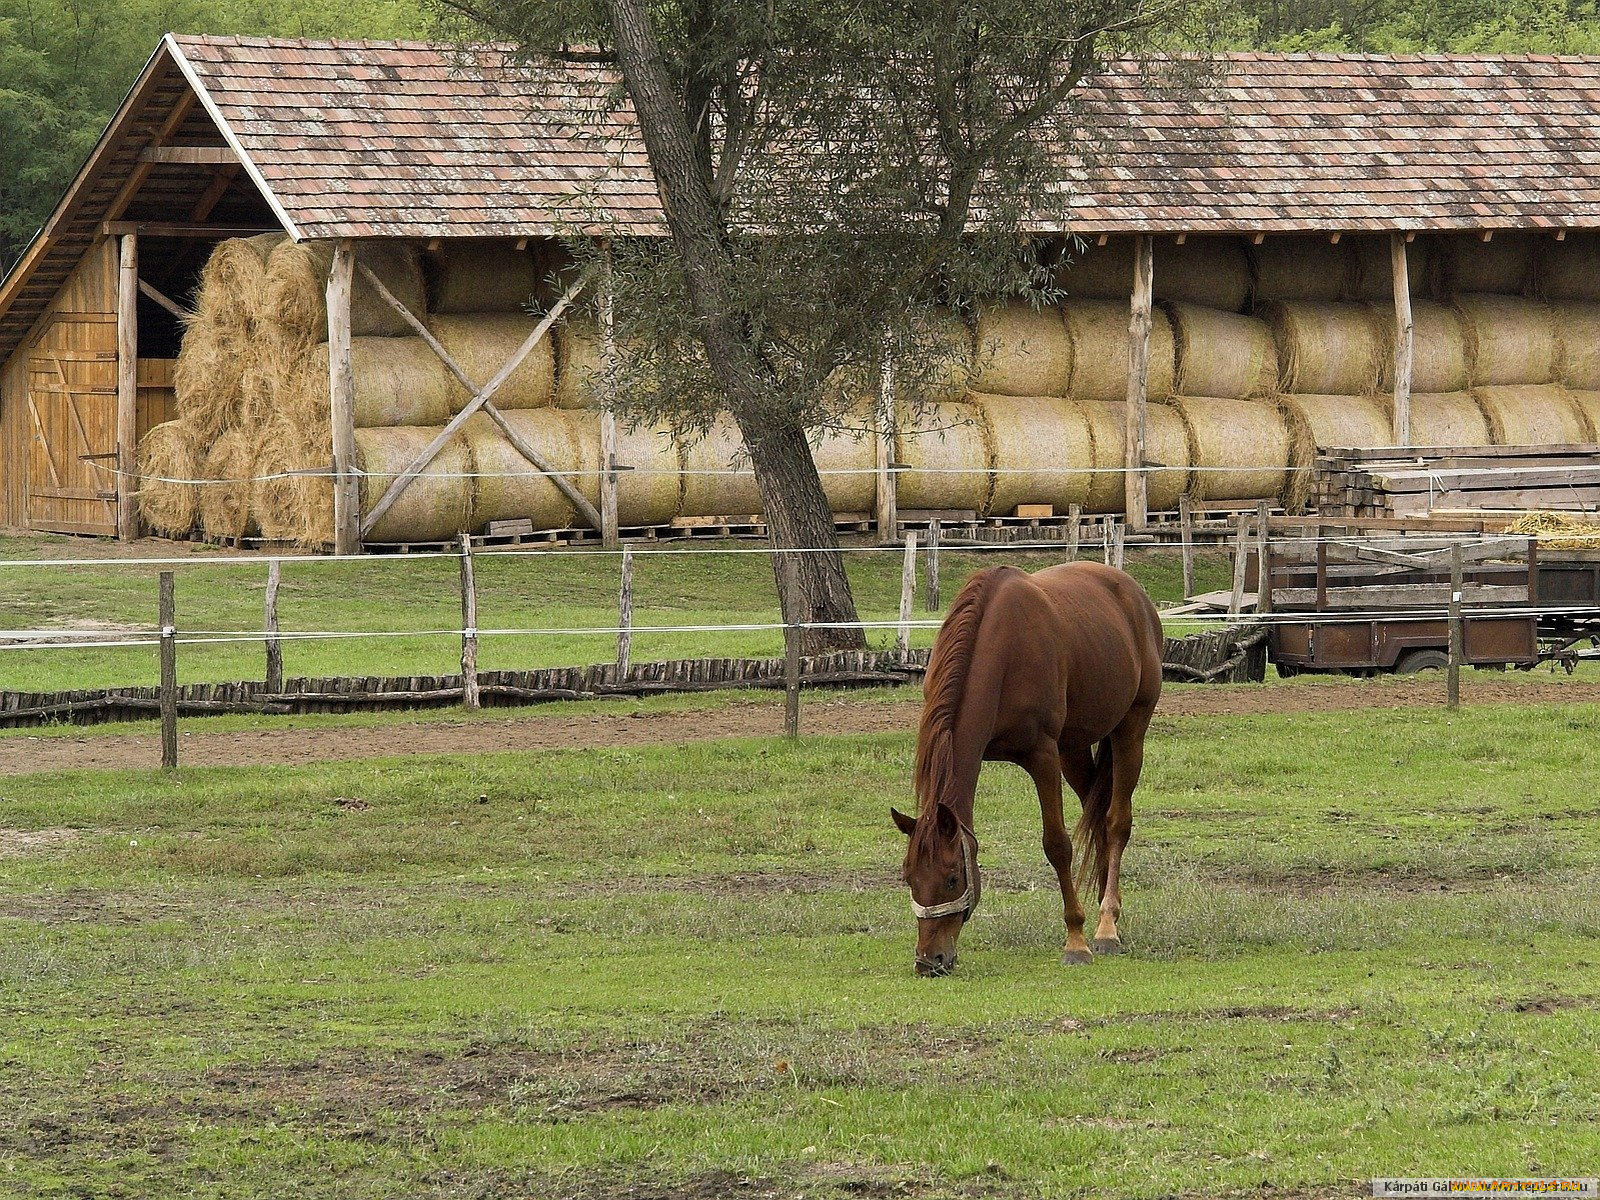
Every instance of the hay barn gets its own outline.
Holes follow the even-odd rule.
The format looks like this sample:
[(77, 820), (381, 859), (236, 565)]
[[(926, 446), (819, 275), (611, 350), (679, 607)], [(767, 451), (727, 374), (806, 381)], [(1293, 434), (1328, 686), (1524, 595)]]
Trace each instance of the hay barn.
[[(662, 430), (617, 428), (594, 383), (609, 337), (604, 276), (578, 281), (558, 238), (663, 236), (662, 214), (633, 118), (597, 65), (531, 75), (429, 45), (165, 37), (53, 215), (0, 287), (0, 525), (85, 534), (247, 537), (355, 552), (364, 544), (432, 542), (494, 527), (625, 529), (759, 510), (731, 422), (691, 445)], [(1147, 93), (1131, 71), (1111, 69), (1083, 94), (1104, 149), (1059, 204), (1037, 203), (1031, 227), (1065, 297), (1051, 308), (996, 304), (948, 314), (951, 386), (916, 406), (933, 417), (861, 437), (829, 433), (816, 447), (835, 511), (892, 528), (897, 505), (1005, 516), (1033, 504), (1126, 512), (1132, 524), (1184, 497), (1215, 504), (1303, 500), (1302, 471), (1317, 447), (1595, 439), (1592, 395), (1600, 390), (1600, 59), (1243, 55), (1225, 59), (1220, 82), (1199, 101)]]

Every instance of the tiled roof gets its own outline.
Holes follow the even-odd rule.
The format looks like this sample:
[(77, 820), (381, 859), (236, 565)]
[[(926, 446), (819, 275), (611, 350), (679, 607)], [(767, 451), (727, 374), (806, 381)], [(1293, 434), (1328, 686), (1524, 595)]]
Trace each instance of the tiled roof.
[[(1132, 69), (1112, 69), (1084, 90), (1084, 112), (1102, 152), (1058, 201), (1037, 200), (1038, 228), (1089, 231), (1180, 230), (1207, 232), (1600, 226), (1600, 58), (1239, 54), (1227, 58), (1200, 100), (1147, 89)], [(179, 37), (172, 40), (298, 233), (306, 237), (530, 234), (612, 221), (617, 232), (659, 232), (661, 215), (632, 110), (606, 68), (582, 65), (526, 71), (507, 64), (481, 66), (438, 46)]]

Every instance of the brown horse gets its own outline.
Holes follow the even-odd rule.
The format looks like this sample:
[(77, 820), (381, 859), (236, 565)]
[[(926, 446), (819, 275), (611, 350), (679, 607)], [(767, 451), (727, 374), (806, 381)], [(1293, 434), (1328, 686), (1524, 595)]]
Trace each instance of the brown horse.
[(972, 813), (982, 760), (1016, 762), (1036, 784), (1043, 820), (1045, 854), (1059, 878), (1067, 933), (1063, 963), (1092, 962), (1083, 932), (1085, 916), (1073, 880), (1073, 844), (1064, 822), (1061, 784), (1064, 777), (1082, 801), (1082, 814), (1075, 831), (1081, 850), (1080, 877), (1095, 878), (1102, 900), (1092, 951), (1120, 954), (1120, 863), (1132, 826), (1132, 796), (1142, 768), (1144, 737), (1160, 692), (1163, 636), (1156, 610), (1140, 586), (1121, 570), (1081, 561), (1031, 574), (1007, 566), (975, 572), (957, 596), (938, 634), (925, 681), (914, 771), (919, 814), (915, 819), (891, 808), (892, 818), (909, 840), (903, 871), (918, 922), (915, 968), (923, 975), (944, 975), (955, 968), (957, 935), (978, 904), (981, 887)]

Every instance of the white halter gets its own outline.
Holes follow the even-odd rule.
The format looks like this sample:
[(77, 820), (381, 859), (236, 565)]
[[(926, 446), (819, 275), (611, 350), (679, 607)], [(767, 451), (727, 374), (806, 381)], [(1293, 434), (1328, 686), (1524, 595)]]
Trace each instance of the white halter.
[(964, 825), (959, 829), (965, 875), (965, 887), (963, 893), (954, 900), (931, 906), (920, 905), (912, 896), (910, 904), (917, 919), (935, 919), (960, 912), (966, 920), (976, 911), (980, 894), (980, 888), (975, 858), (976, 852), (976, 838)]

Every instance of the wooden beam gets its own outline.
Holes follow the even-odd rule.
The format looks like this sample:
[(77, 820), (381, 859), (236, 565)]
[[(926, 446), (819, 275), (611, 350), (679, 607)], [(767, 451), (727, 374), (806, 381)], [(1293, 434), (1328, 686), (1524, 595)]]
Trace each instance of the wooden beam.
[[(151, 299), (181, 321), (187, 321), (192, 315), (152, 285), (141, 279), (138, 283), (138, 290)], [(137, 235), (125, 235), (127, 239)]]
[(208, 225), (202, 223), (110, 220), (102, 223), (100, 231), (103, 236), (120, 236), (131, 233), (151, 237), (174, 238), (224, 239), (234, 237), (248, 237), (264, 233), (281, 232), (276, 226), (230, 226)]
[(191, 222), (198, 223), (206, 221), (243, 169), (242, 164), (234, 163), (223, 167), (216, 172), (210, 184), (191, 210), (189, 217)]
[[(601, 517), (578, 488), (541, 455), (510, 425), (492, 402), (484, 401), (482, 408), (495, 422), (515, 449), (568, 498), (595, 530), (601, 531)], [(404, 305), (369, 267), (358, 262), (357, 269), (366, 281), (426, 343), (445, 366), (469, 393), (476, 395), (480, 390), (478, 384), (470, 378), (421, 320)]]
[(137, 446), (138, 357), (137, 300), (139, 291), (137, 235), (129, 234), (120, 238), (117, 301), (117, 424), (116, 445), (117, 461), (116, 518), (118, 539), (126, 541), (137, 539), (139, 532), (136, 498), (138, 489), (136, 450)]
[(1411, 385), (1414, 331), (1410, 293), (1408, 260), (1405, 239), (1400, 233), (1392, 233), (1390, 239), (1395, 317), (1393, 360), (1393, 436), (1398, 446), (1409, 446), (1411, 442)]
[(1129, 334), (1129, 369), (1125, 410), (1125, 462), (1124, 491), (1126, 522), (1135, 531), (1144, 529), (1148, 514), (1148, 474), (1144, 459), (1150, 338), (1152, 323), (1153, 265), (1153, 239), (1148, 233), (1136, 236)]
[(600, 434), (601, 438), (600, 516), (603, 549), (616, 549), (619, 545), (615, 414), (609, 381), (614, 364), (615, 346), (614, 305), (612, 252), (609, 239), (601, 239), (601, 275), (599, 293), (599, 320), (602, 349)]
[(138, 162), (153, 164), (207, 165), (237, 164), (240, 160), (236, 152), (229, 146), (166, 146), (157, 144), (146, 147), (140, 153)]
[[(370, 531), (411, 483), (431, 462), (468, 419), (481, 408), (486, 408), (493, 395), (516, 370), (532, 350), (549, 332), (561, 315), (596, 273), (597, 265), (592, 263), (579, 276), (540, 322), (525, 341), (496, 374), (439, 433), (406, 469), (403, 473), (394, 479), (359, 527), (362, 536)], [(586, 519), (599, 526), (599, 517), (593, 506), (579, 494), (575, 502)], [(552, 482), (572, 499), (571, 483), (557, 473), (550, 472)], [(502, 416), (497, 421), (503, 430), (510, 431)], [(529, 451), (518, 445), (519, 452), (528, 457)], [(491, 418), (497, 417), (497, 413), (490, 409)]]
[(360, 496), (355, 457), (354, 390), (352, 352), (351, 305), (355, 258), (350, 241), (342, 239), (336, 243), (326, 287), (332, 440), (332, 461), (334, 496), (334, 550), (336, 555), (354, 555), (361, 551)]
[(880, 543), (896, 541), (898, 524), (896, 478), (892, 469), (895, 435), (896, 408), (894, 363), (886, 345), (880, 357), (878, 410), (880, 414), (879, 430), (875, 439), (875, 519)]
[[(137, 161), (128, 178), (106, 211), (107, 221), (115, 221), (120, 218), (145, 181), (155, 163), (148, 161)], [(185, 120), (199, 98), (192, 88), (185, 88), (172, 110), (151, 139), (151, 144), (158, 146), (167, 140)]]

